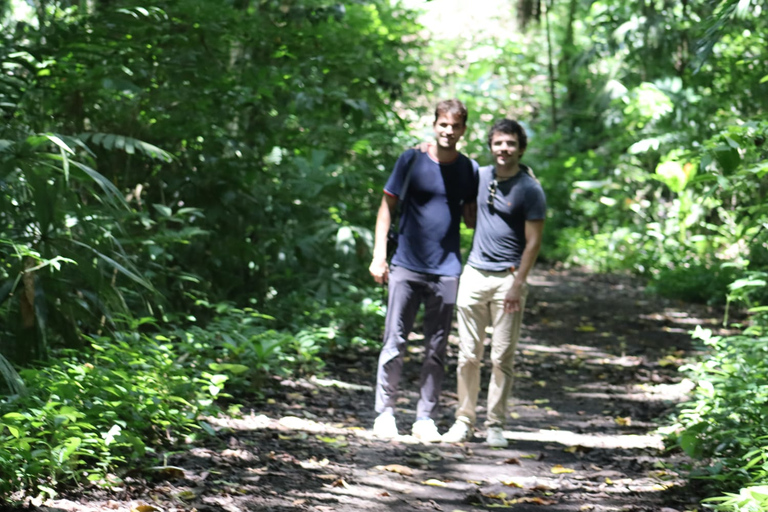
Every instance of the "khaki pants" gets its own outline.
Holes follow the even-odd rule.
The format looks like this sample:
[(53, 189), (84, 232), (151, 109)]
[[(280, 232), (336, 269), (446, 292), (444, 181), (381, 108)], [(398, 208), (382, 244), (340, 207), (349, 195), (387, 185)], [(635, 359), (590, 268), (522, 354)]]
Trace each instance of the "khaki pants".
[(510, 272), (488, 272), (466, 265), (461, 276), (457, 300), (459, 343), (459, 354), (457, 372), (459, 402), (456, 417), (466, 417), (474, 426), (480, 383), (480, 370), (484, 352), (485, 330), (490, 323), (493, 327), (491, 346), (491, 377), (488, 389), (488, 410), (486, 427), (502, 427), (506, 420), (507, 405), (513, 382), (514, 357), (520, 334), (523, 312), (528, 292), (527, 284), (522, 289), (521, 310), (511, 314), (504, 313), (503, 306), (504, 299), (514, 280), (514, 274)]

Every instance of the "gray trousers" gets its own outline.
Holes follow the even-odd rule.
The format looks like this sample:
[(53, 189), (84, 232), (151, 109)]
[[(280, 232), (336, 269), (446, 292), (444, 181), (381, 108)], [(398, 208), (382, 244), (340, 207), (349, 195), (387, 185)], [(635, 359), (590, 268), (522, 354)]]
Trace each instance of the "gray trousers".
[(431, 417), (436, 410), (445, 374), (445, 356), (458, 287), (458, 277), (418, 273), (401, 267), (392, 266), (389, 277), (389, 296), (383, 344), (378, 363), (375, 409), (378, 413), (388, 412), (394, 414), (407, 340), (412, 329), (417, 312), (422, 302), (425, 306), (424, 323), (424, 359), (422, 365), (420, 383), (420, 396), (417, 406), (417, 418)]

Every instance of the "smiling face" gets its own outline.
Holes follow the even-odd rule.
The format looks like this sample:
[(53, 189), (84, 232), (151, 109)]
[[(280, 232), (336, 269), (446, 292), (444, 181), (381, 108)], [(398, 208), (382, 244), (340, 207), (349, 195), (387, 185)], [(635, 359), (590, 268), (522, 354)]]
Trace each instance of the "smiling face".
[(508, 169), (512, 170), (516, 169), (525, 150), (520, 148), (517, 134), (500, 132), (494, 132), (491, 137), (490, 148), (497, 168)]
[(454, 150), (457, 143), (463, 135), (466, 129), (463, 119), (457, 114), (447, 112), (439, 115), (433, 126), (435, 133), (437, 145), (443, 149)]

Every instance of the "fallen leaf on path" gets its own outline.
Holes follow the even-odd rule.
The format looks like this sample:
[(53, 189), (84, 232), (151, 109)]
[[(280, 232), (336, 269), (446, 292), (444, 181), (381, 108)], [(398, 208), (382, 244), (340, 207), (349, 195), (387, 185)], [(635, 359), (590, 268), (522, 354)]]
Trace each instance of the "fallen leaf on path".
[(425, 485), (435, 486), (440, 487), (446, 487), (447, 483), (437, 479), (430, 479), (420, 482)]
[(550, 471), (554, 474), (559, 474), (572, 473), (576, 470), (569, 468), (567, 468), (563, 466), (558, 464), (558, 465), (553, 466)]
[(379, 465), (381, 466), (376, 466), (376, 469), (396, 473), (407, 476), (413, 476), (413, 470), (409, 467), (397, 464), (391, 464), (385, 466)]
[(476, 485), (481, 485), (484, 483), (481, 481), (471, 480), (467, 480), (467, 484), (468, 483)]
[(596, 331), (596, 328), (591, 324), (582, 324), (573, 329), (578, 332), (592, 332)]
[(520, 414), (519, 414), (515, 412), (511, 412), (510, 415), (511, 418), (515, 419), (519, 419), (521, 417)]
[(615, 420), (616, 424), (620, 426), (631, 426), (632, 422), (632, 418), (628, 416), (629, 417), (616, 417)]
[(547, 386), (547, 382), (543, 380), (539, 380), (541, 381), (537, 381), (536, 384), (541, 387), (545, 387)]
[(332, 437), (326, 436), (316, 436), (318, 440), (329, 444), (333, 444), (339, 447), (345, 447), (349, 444), (343, 436)]
[(391, 495), (388, 492), (384, 491), (380, 493), (376, 496), (383, 497), (388, 497)]
[(182, 500), (189, 501), (194, 500), (197, 496), (197, 495), (194, 491), (188, 490), (184, 490), (175, 494), (174, 497)]
[(148, 469), (152, 477), (158, 479), (181, 479), (185, 477), (185, 473), (183, 469), (178, 467), (172, 466), (156, 466)]
[(609, 485), (615, 484), (614, 483), (614, 481), (607, 477), (605, 479), (605, 483)]
[(519, 488), (523, 488), (524, 486), (518, 482), (511, 478), (507, 478), (509, 479), (503, 479), (499, 480), (503, 485), (511, 487)]
[(339, 478), (339, 479), (335, 481), (330, 484), (332, 487), (341, 487), (349, 489), (348, 488), (350, 487), (348, 483), (342, 478)]
[(552, 505), (558, 503), (553, 500), (536, 497), (521, 497), (516, 500), (516, 502), (521, 503), (521, 502), (526, 503), (532, 503), (540, 505)]
[(163, 512), (163, 509), (155, 506), (153, 505), (143, 504), (145, 505), (139, 505), (131, 509), (131, 512)]
[(485, 494), (482, 496), (493, 499), (502, 499), (502, 500), (508, 497), (507, 493), (501, 492), (499, 493)]
[(519, 459), (515, 458), (509, 458), (504, 461), (504, 464), (521, 465), (521, 463)]
[(427, 461), (438, 461), (442, 459), (443, 457), (439, 453), (425, 452), (418, 452), (417, 456)]
[(305, 499), (295, 499), (292, 504), (295, 506), (299, 506), (303, 505), (307, 503), (307, 500)]
[(527, 459), (538, 459), (539, 457), (539, 455), (535, 454), (524, 454), (526, 455), (521, 455), (520, 458)]
[(316, 477), (325, 480), (336, 480), (340, 477), (338, 475), (332, 474), (321, 474)]
[(581, 445), (575, 445), (564, 449), (563, 451), (567, 452), (568, 453), (586, 453), (591, 451), (591, 448), (588, 448)]
[(305, 469), (319, 469), (324, 467), (329, 464), (329, 459), (325, 458), (318, 462), (316, 459), (311, 459), (304, 461), (300, 462), (301, 467)]
[(547, 404), (551, 401), (548, 399), (536, 399), (535, 401), (534, 399), (534, 404)]

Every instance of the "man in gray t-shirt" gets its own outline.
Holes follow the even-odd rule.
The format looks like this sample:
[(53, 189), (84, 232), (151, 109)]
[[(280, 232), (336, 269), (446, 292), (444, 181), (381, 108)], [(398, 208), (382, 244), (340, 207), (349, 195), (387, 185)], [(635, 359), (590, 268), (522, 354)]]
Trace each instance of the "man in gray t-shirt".
[(477, 222), (471, 251), (460, 280), (457, 302), (459, 338), (459, 356), (457, 372), (459, 401), (455, 423), (443, 437), (443, 442), (461, 442), (471, 438), (476, 418), (476, 408), (480, 385), (480, 368), (484, 353), (485, 330), (489, 323), (493, 326), (491, 345), (492, 372), (488, 391), (487, 444), (498, 447), (508, 446), (502, 430), (506, 418), (507, 404), (512, 385), (514, 357), (519, 336), (527, 292), (526, 279), (539, 253), (546, 211), (546, 202), (543, 190), (528, 168), (519, 162), (526, 148), (527, 136), (522, 126), (514, 120), (502, 119), (494, 124), (489, 132), (488, 141), (495, 165), (480, 168), (477, 207)]

